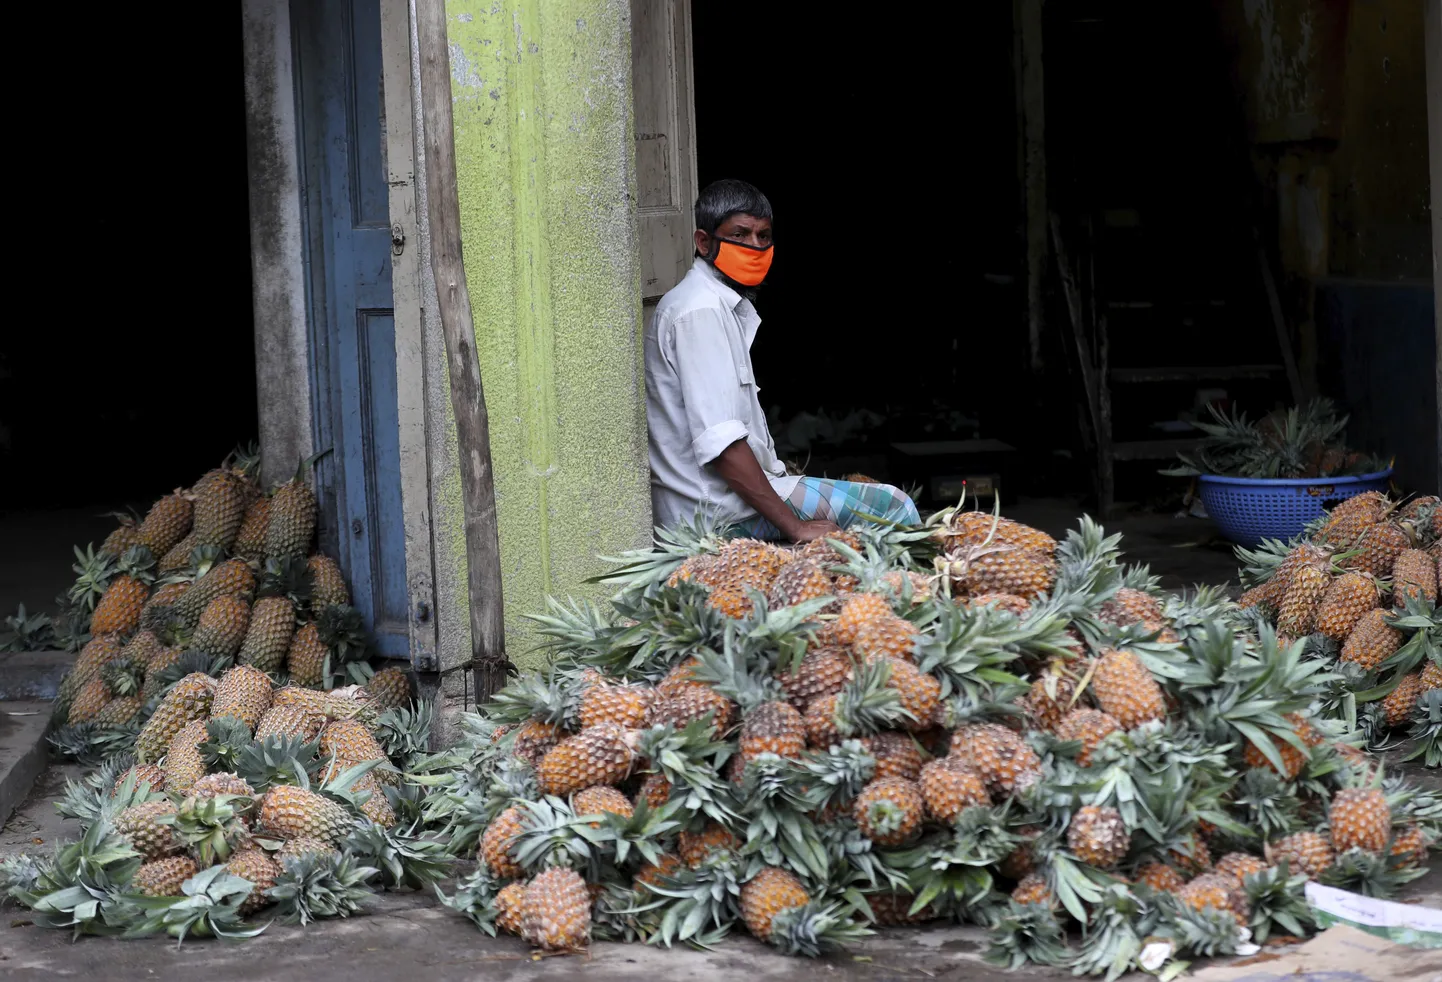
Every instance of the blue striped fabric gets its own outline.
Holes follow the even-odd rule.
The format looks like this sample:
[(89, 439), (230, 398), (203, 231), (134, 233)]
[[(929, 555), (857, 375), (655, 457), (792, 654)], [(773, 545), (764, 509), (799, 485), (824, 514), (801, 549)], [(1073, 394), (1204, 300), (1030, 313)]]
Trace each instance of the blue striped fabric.
[[(919, 525), (921, 520), (916, 506), (906, 494), (894, 486), (882, 484), (868, 484), (803, 476), (787, 500), (788, 505), (802, 520), (830, 520), (844, 529), (856, 523), (877, 520), (904, 526)], [(758, 516), (739, 524), (740, 530), (749, 537), (772, 540), (785, 538), (770, 521)]]

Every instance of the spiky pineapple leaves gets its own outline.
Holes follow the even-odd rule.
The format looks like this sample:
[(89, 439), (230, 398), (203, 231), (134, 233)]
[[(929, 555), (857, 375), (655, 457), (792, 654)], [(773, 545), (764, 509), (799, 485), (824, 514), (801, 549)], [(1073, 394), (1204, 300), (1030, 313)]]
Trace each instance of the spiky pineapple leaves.
[(1414, 710), (1409, 736), (1415, 745), (1402, 760), (1421, 759), (1426, 767), (1431, 768), (1442, 766), (1442, 689), (1434, 689), (1423, 693)]
[(1310, 906), (1306, 901), (1304, 891), (1308, 877), (1304, 874), (1289, 874), (1287, 859), (1283, 858), (1276, 865), (1245, 876), (1244, 887), (1252, 913), (1249, 924), (1253, 939), (1257, 944), (1264, 944), (1274, 932), (1294, 937), (1305, 937), (1316, 924)]
[(497, 933), (496, 919), (498, 911), (494, 900), (502, 883), (496, 880), (484, 863), (480, 863), (474, 872), (457, 881), (455, 894), (447, 895), (437, 883), (433, 888), (441, 904), (465, 916), (479, 929), (494, 938)]
[(143, 860), (124, 838), (114, 833), (107, 821), (98, 820), (89, 827), (80, 841), (59, 846), (53, 863), (41, 870), (31, 889), (12, 889), (12, 896), (35, 913), (37, 922), (48, 927), (71, 928), (74, 938), (86, 934), (117, 934), (127, 929), (135, 921), (136, 911), (125, 889)]
[(1059, 920), (1046, 905), (1037, 903), (1021, 904), (1010, 900), (990, 930), (988, 949), (983, 956), (988, 963), (1014, 970), (1021, 968), (1029, 963), (1054, 966), (1062, 964), (1069, 954), (1066, 944), (1066, 936)]
[(42, 612), (33, 614), (28, 613), (24, 605), (20, 603), (15, 614), (4, 619), (4, 623), (8, 627), (10, 635), (6, 640), (0, 643), (0, 652), (22, 652), (46, 650), (54, 645), (57, 639), (52, 620), (48, 615)]
[(304, 926), (318, 919), (349, 916), (360, 911), (373, 895), (366, 883), (380, 872), (377, 868), (361, 865), (354, 856), (342, 853), (321, 854), (313, 853), (283, 859), (276, 883), (266, 894), (277, 903), (276, 913), (279, 919)]
[(208, 720), (206, 724), (207, 738), (199, 745), (199, 751), (208, 771), (220, 771), (236, 773), (241, 755), (255, 742), (250, 727), (237, 717), (227, 716)]
[(158, 821), (173, 828), (177, 836), (193, 853), (198, 863), (207, 867), (228, 860), (239, 844), (249, 838), (248, 817), (254, 805), (254, 798), (232, 794), (219, 794), (214, 796), (183, 799), (175, 812), (158, 817)]
[(452, 858), (445, 844), (438, 840), (422, 838), (417, 835), (417, 826), (389, 829), (368, 820), (361, 820), (344, 843), (345, 852), (360, 862), (378, 870), (382, 884), (387, 890), (403, 887), (418, 889), (430, 887), (449, 874)]
[(137, 937), (163, 932), (177, 939), (177, 947), (189, 936), (240, 940), (257, 936), (270, 925), (253, 926), (245, 924), (241, 909), (254, 887), (252, 882), (229, 872), (224, 866), (213, 866), (188, 879), (181, 886), (182, 895), (177, 897), (129, 897), (130, 901), (143, 911), (143, 917), (126, 929), (124, 937)]
[[(961, 913), (988, 902), (992, 896), (993, 878), (988, 869), (1012, 853), (1021, 840), (1011, 829), (1008, 806), (991, 807), (975, 806), (962, 811), (951, 829), (927, 834), (921, 843), (909, 849), (887, 852), (884, 856), (885, 865), (906, 875), (906, 888), (914, 897), (909, 913), (915, 914), (935, 905), (942, 911)], [(1061, 888), (1068, 899), (1075, 900), (1076, 891), (1067, 887), (1073, 880), (1066, 858), (1059, 856), (1061, 863), (1053, 867), (1059, 878), (1067, 881)], [(1094, 896), (1088, 884), (1078, 881), (1084, 897)], [(1064, 895), (1054, 889), (1054, 895)]]

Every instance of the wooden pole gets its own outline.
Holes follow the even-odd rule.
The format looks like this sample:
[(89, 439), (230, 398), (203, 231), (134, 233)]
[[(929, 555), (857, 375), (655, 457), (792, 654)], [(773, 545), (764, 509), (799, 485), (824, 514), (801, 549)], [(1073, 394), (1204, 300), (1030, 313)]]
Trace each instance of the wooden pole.
[(475, 334), (464, 268), (455, 154), (445, 0), (416, 0), (416, 16), (432, 264), (446, 349), (451, 400), (456, 421), (463, 498), (474, 691), (478, 705), (505, 684), (510, 665), (505, 652), (502, 579), (487, 412), (474, 342)]

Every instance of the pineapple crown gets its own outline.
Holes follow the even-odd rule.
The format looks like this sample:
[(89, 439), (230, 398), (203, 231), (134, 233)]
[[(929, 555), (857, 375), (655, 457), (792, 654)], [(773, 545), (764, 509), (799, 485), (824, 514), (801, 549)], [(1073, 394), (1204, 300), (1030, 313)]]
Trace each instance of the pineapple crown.
[(769, 942), (784, 954), (816, 957), (825, 952), (837, 949), (876, 933), (850, 917), (843, 904), (810, 901), (801, 906), (784, 910), (772, 918)]
[(1179, 952), (1188, 952), (1199, 957), (1214, 957), (1237, 953), (1240, 942), (1237, 922), (1231, 911), (1210, 907), (1196, 909), (1180, 901), (1163, 894), (1155, 899), (1165, 916), (1162, 927), (1175, 942)]
[(260, 445), (253, 440), (245, 444), (236, 446), (223, 462), (222, 467), (232, 471), (238, 476), (248, 479), (252, 479), (259, 473), (262, 457)]
[(96, 553), (93, 544), (89, 544), (83, 552), (78, 545), (73, 547), (77, 562), (71, 567), (78, 577), (69, 590), (69, 598), (86, 616), (92, 611), (117, 571), (115, 560), (108, 555)]
[(522, 831), (517, 834), (510, 849), (517, 863), (532, 874), (549, 867), (560, 866), (577, 869), (588, 882), (598, 880), (601, 874), (602, 846), (606, 836), (590, 826), (591, 816), (577, 816), (569, 804), (554, 796), (547, 795), (535, 801), (518, 802), (516, 806), (521, 814)]
[(199, 750), (208, 770), (235, 772), (242, 753), (255, 742), (250, 729), (245, 722), (235, 717), (226, 716), (209, 719), (206, 724), (207, 738), (201, 743)]
[(203, 867), (226, 861), (238, 847), (250, 841), (250, 833), (247, 818), (255, 801), (251, 797), (232, 794), (221, 794), (208, 797), (184, 799), (175, 811), (158, 817), (158, 821), (173, 828), (176, 834), (194, 853), (199, 864)]
[(124, 726), (109, 726), (86, 722), (62, 726), (47, 735), (46, 739), (58, 753), (71, 758), (83, 766), (92, 767), (100, 764), (113, 755), (129, 752), (133, 747), (138, 728), (133, 722)]
[(401, 770), (408, 770), (428, 752), (434, 720), (434, 703), (429, 700), (418, 700), (414, 708), (400, 707), (385, 711), (376, 720), (375, 735), (388, 757), (396, 761)]
[(749, 714), (762, 704), (786, 699), (785, 690), (771, 672), (766, 657), (734, 631), (728, 630), (725, 635), (722, 652), (704, 651), (697, 655), (697, 666), (691, 673), (698, 681), (709, 683), (716, 692), (739, 704), (744, 714)]
[(541, 673), (528, 673), (517, 678), (495, 693), (485, 712), (486, 718), (504, 723), (519, 723), (532, 719), (558, 726), (570, 731), (579, 730), (579, 707), (584, 691), (592, 682), (579, 671), (557, 664), (549, 668), (549, 677)]
[(1264, 842), (1283, 837), (1301, 829), (1300, 802), (1293, 792), (1274, 771), (1266, 768), (1251, 768), (1244, 773), (1232, 793), (1232, 805), (1243, 815), (1244, 839), (1254, 839), (1259, 836)]
[(729, 536), (729, 527), (721, 526), (714, 515), (699, 508), (691, 521), (655, 529), (653, 548), (627, 551), (616, 557), (601, 557), (603, 561), (616, 567), (609, 572), (592, 578), (585, 582), (619, 587), (623, 594), (647, 589), (653, 585), (664, 584), (673, 572), (690, 556), (718, 552)]
[(809, 811), (816, 811), (853, 800), (873, 777), (876, 764), (875, 757), (866, 750), (859, 740), (847, 739), (822, 751), (808, 752), (794, 765), (801, 774)]
[(228, 872), (224, 866), (211, 866), (182, 883), (181, 897), (132, 897), (131, 901), (144, 911), (144, 917), (124, 932), (123, 937), (137, 937), (163, 932), (177, 938), (177, 947), (189, 936), (206, 937), (210, 936), (235, 940), (254, 937), (263, 932), (269, 924), (251, 928), (244, 923), (241, 909), (254, 887), (250, 881)]
[(628, 660), (634, 647), (620, 641), (628, 630), (617, 623), (613, 617), (588, 601), (571, 600), (564, 603), (549, 595), (546, 599), (547, 613), (526, 615), (526, 619), (536, 624), (538, 633), (545, 639), (540, 646), (567, 653), (583, 663), (605, 670), (622, 671), (616, 664)]
[(636, 753), (650, 761), (654, 772), (662, 774), (677, 791), (676, 796), (681, 797), (680, 789), (686, 789), (685, 801), (687, 808), (729, 826), (738, 818), (726, 801), (726, 790), (716, 776), (732, 751), (726, 742), (716, 739), (709, 714), (679, 730), (670, 724), (641, 731), (634, 739)]
[[(349, 605), (333, 604), (325, 608), (316, 620), (318, 638), (328, 649), (323, 671), (326, 689), (339, 683), (341, 677), (353, 663), (359, 663), (366, 658), (371, 647), (369, 636), (361, 613)], [(363, 683), (365, 679), (363, 674), (352, 680)]]
[(891, 668), (885, 660), (877, 659), (860, 664), (854, 671), (853, 675), (838, 696), (833, 722), (843, 737), (872, 734), (901, 726), (908, 722), (916, 722), (911, 713), (902, 706), (899, 692), (889, 686)]
[(642, 881), (645, 894), (671, 900), (654, 899), (642, 909), (652, 909), (665, 904), (665, 913), (649, 940), (669, 946), (676, 942), (709, 943), (724, 936), (728, 927), (740, 914), (739, 899), (741, 883), (754, 874), (757, 864), (744, 862), (729, 852), (712, 853), (697, 869), (680, 868), (658, 878)]
[(122, 573), (147, 584), (153, 581), (154, 577), (153, 571), (157, 561), (149, 548), (143, 545), (135, 545), (128, 548), (122, 555), (117, 563), (117, 569)]
[(1402, 886), (1427, 874), (1426, 867), (1400, 868), (1393, 866), (1389, 856), (1354, 847), (1336, 855), (1334, 862), (1320, 876), (1322, 883), (1371, 897), (1388, 898), (1395, 896)]
[(114, 659), (104, 665), (101, 670), (101, 679), (112, 694), (116, 696), (133, 696), (139, 692), (144, 675), (144, 666), (134, 659), (122, 656)]
[(297, 610), (305, 610), (309, 605), (312, 588), (312, 571), (306, 559), (290, 556), (268, 558), (261, 577), (257, 598), (281, 596), (286, 597)]
[(445, 843), (434, 839), (424, 839), (417, 836), (415, 827), (389, 829), (368, 820), (362, 820), (344, 842), (344, 850), (360, 861), (379, 870), (384, 885), (388, 888), (428, 889), (449, 875), (452, 858)]
[(361, 865), (355, 857), (347, 853), (308, 853), (299, 856), (287, 857), (281, 861), (282, 870), (268, 895), (277, 902), (277, 914), (283, 921), (305, 925), (319, 918), (344, 917), (359, 911), (374, 894), (365, 884), (380, 871), (376, 868)]
[(91, 825), (79, 841), (60, 846), (52, 863), (40, 868), (30, 889), (11, 889), (10, 895), (32, 910), (36, 921), (46, 927), (70, 927), (76, 940), (80, 935), (115, 933), (133, 919), (134, 909), (125, 889), (144, 860), (122, 836), (115, 833), (108, 821), (100, 820)]
[(1114, 979), (1133, 964), (1142, 947), (1142, 938), (1154, 932), (1162, 919), (1156, 905), (1121, 883), (1111, 883), (1101, 888), (1082, 946), (1071, 963), (1076, 974), (1105, 974)]
[(1315, 923), (1310, 905), (1306, 902), (1304, 892), (1308, 878), (1304, 873), (1290, 874), (1286, 858), (1280, 858), (1277, 864), (1245, 876), (1244, 887), (1252, 915), (1250, 924), (1254, 942), (1264, 944), (1273, 932), (1298, 937), (1309, 935)]
[(1421, 759), (1428, 768), (1442, 766), (1442, 689), (1434, 689), (1422, 693), (1414, 710), (1411, 726), (1408, 735), (1414, 742), (1413, 748), (1402, 760)]
[(1066, 947), (1066, 937), (1059, 920), (1045, 904), (1036, 903), (1022, 904), (1010, 900), (991, 928), (988, 948), (984, 956), (988, 963), (1016, 970), (1029, 963), (1054, 966), (1062, 964), (1071, 954)]
[(448, 896), (438, 887), (434, 888), (438, 898), (443, 905), (465, 916), (480, 929), (492, 937), (496, 936), (496, 919), (498, 912), (495, 900), (501, 884), (491, 873), (484, 863), (480, 863), (473, 872), (457, 881), (455, 894)]
[(1068, 618), (1063, 614), (1050, 611), (1038, 611), (1020, 620), (1010, 613), (991, 606), (970, 608), (957, 606), (944, 597), (934, 602), (936, 614), (932, 629), (923, 635), (918, 647), (918, 667), (923, 671), (937, 676), (941, 682), (943, 699), (959, 693), (970, 703), (995, 702), (999, 686), (1023, 684), (1020, 677), (1007, 670), (1007, 666), (1024, 657), (1030, 660), (1066, 659), (1074, 653), (1066, 630)]
[(318, 740), (307, 740), (303, 737), (271, 734), (260, 740), (251, 740), (236, 753), (232, 769), (237, 774), (259, 794), (274, 786), (283, 784), (309, 787), (309, 774), (318, 764)]
[(646, 863), (659, 864), (665, 851), (663, 841), (680, 829), (683, 823), (674, 816), (685, 805), (683, 800), (675, 797), (659, 808), (652, 809), (645, 798), (641, 796), (629, 816), (612, 812), (604, 812), (590, 818), (599, 820), (608, 840), (607, 845), (608, 856), (618, 866), (627, 863), (633, 853)]

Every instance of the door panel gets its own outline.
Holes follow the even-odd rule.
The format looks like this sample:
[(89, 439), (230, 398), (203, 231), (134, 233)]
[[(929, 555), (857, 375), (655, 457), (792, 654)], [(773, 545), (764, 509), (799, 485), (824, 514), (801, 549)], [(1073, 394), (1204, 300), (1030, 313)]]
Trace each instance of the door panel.
[(379, 0), (297, 0), (293, 5), (301, 106), (302, 152), (307, 212), (316, 448), (334, 450), (317, 465), (316, 479), (322, 502), (322, 546), (337, 555), (351, 587), (353, 602), (371, 628), (381, 653), (398, 658), (408, 655), (404, 538), (400, 486), (389, 198), (386, 171)]
[(647, 317), (659, 298), (685, 275), (692, 263), (693, 206), (696, 194), (696, 168), (693, 111), (690, 0), (632, 0), (632, 45), (637, 179), (642, 271), (642, 293)]

